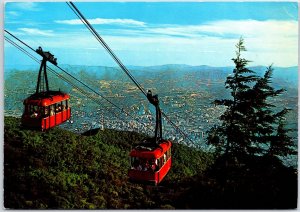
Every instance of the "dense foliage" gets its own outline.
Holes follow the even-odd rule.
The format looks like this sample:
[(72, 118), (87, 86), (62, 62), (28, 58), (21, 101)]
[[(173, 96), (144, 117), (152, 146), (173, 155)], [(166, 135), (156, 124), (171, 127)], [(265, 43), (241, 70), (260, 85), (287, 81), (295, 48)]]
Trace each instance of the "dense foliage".
[[(44, 132), (33, 131), (20, 128), (20, 119), (5, 116), (4, 141), (4, 207), (9, 208), (28, 208), (78, 209), (83, 208), (87, 209), (104, 208), (112, 209), (117, 208), (176, 208), (176, 195), (181, 195), (181, 187), (177, 187), (176, 183), (204, 171), (212, 160), (211, 155), (202, 152), (182, 145), (175, 144), (173, 148), (173, 168), (158, 188), (154, 187), (136, 184), (132, 184), (127, 181), (127, 172), (129, 165), (129, 159), (128, 154), (132, 143), (140, 141), (146, 136), (131, 132), (123, 132), (112, 130), (92, 130), (81, 135), (57, 128)], [(194, 157), (190, 157), (191, 152)]]
[(269, 66), (263, 77), (259, 76), (245, 66), (250, 62), (240, 56), (245, 49), (242, 38), (237, 45), (236, 58), (233, 60), (236, 66), (232, 75), (227, 77), (225, 85), (231, 92), (231, 99), (220, 99), (213, 103), (227, 107), (225, 112), (220, 118), (222, 125), (213, 127), (209, 132), (208, 143), (215, 147), (215, 153), (209, 153), (177, 143), (173, 143), (172, 150), (172, 168), (168, 174), (159, 186), (152, 186), (128, 183), (127, 173), (129, 166), (129, 152), (134, 143), (137, 143), (148, 136), (132, 132), (120, 131), (109, 129), (100, 130), (95, 128), (80, 135), (57, 127), (46, 132), (42, 132), (25, 129), (20, 126), (20, 119), (12, 117), (5, 117), (4, 130), (4, 207), (12, 209), (190, 209), (289, 209), (297, 208), (297, 170), (282, 163), (281, 157), (296, 153), (292, 140), (288, 135), (285, 119), (288, 109), (275, 110), (275, 102), (270, 100), (285, 91), (281, 89), (277, 90), (270, 86), (273, 68)]
[(237, 45), (237, 57), (233, 60), (236, 66), (232, 75), (227, 77), (226, 86), (231, 92), (232, 99), (215, 100), (215, 104), (225, 106), (227, 109), (221, 117), (222, 125), (213, 127), (209, 132), (208, 142), (215, 147), (216, 152), (212, 154), (180, 144), (173, 143), (172, 150), (172, 168), (168, 174), (159, 186), (152, 186), (128, 183), (127, 173), (129, 166), (129, 159), (128, 154), (133, 144), (138, 142), (147, 137), (143, 134), (107, 129), (102, 130), (94, 129), (81, 134), (76, 134), (57, 127), (46, 132), (42, 132), (25, 129), (20, 126), (20, 119), (12, 117), (5, 117), (4, 124), (4, 207), (11, 209), (276, 209), (292, 209), (297, 207), (297, 170), (282, 163), (281, 157), (296, 153), (291, 139), (286, 128), (285, 116), (289, 109), (275, 110), (275, 103), (269, 100), (283, 93), (282, 89), (276, 90), (271, 85), (272, 67), (268, 67), (264, 75), (260, 77), (246, 67), (248, 61), (240, 56), (245, 49), (242, 38)]
[(208, 143), (214, 145), (220, 154), (230, 155), (238, 159), (247, 156), (255, 156), (268, 155), (272, 157), (285, 156), (291, 154), (296, 154), (295, 147), (291, 137), (288, 136), (288, 129), (285, 128), (284, 118), (288, 111), (287, 107), (279, 110), (274, 103), (277, 99), (273, 99), (283, 93), (285, 89), (274, 89), (271, 84), (271, 80), (273, 71), (272, 66), (268, 67), (263, 77), (256, 75), (254, 71), (250, 70), (246, 67), (249, 61), (241, 57), (241, 53), (246, 50), (242, 37), (236, 46), (236, 58), (232, 59), (235, 63), (235, 67), (232, 75), (228, 76), (224, 86), (231, 91), (231, 99), (214, 100), (214, 104), (226, 106), (226, 110), (220, 118), (222, 125), (213, 127), (209, 132)]
[(112, 130), (93, 130), (81, 135), (57, 128), (44, 133), (22, 129), (18, 118), (5, 117), (4, 136), (4, 207), (12, 209), (44, 209), (48, 208), (57, 209), (163, 209), (244, 208), (295, 208), (297, 201), (297, 175), (294, 169), (283, 166), (281, 161), (268, 158), (245, 158), (241, 166), (228, 166), (225, 173), (222, 163), (223, 158), (213, 159), (213, 155), (185, 146), (177, 144), (173, 144), (173, 162), (172, 169), (160, 185), (156, 187), (129, 183), (127, 179), (127, 170), (129, 166), (128, 153), (132, 143), (139, 141), (146, 136), (131, 132), (123, 132)]
[[(236, 58), (232, 59), (235, 63), (235, 67), (232, 74), (228, 76), (224, 86), (231, 91), (231, 98), (227, 99), (216, 99), (213, 104), (220, 105), (227, 107), (224, 114), (220, 116), (221, 125), (212, 127), (208, 132), (208, 137), (207, 142), (215, 147), (216, 158), (214, 163), (206, 173), (207, 181), (214, 184), (213, 189), (209, 191), (210, 195), (217, 203), (216, 208), (246, 208), (250, 209), (269, 208), (295, 208), (297, 205), (297, 170), (283, 165), (282, 157), (298, 153), (296, 147), (288, 133), (289, 131), (286, 127), (285, 116), (289, 110), (287, 108), (277, 109), (274, 98), (283, 93), (283, 89), (274, 89), (271, 84), (273, 70), (272, 66), (268, 67), (264, 75), (260, 76), (256, 75), (254, 71), (250, 70), (246, 67), (249, 61), (241, 57), (241, 53), (246, 50), (242, 37), (236, 46)], [(196, 194), (196, 199), (204, 198), (195, 191), (203, 188), (203, 183), (198, 182), (191, 194)]]

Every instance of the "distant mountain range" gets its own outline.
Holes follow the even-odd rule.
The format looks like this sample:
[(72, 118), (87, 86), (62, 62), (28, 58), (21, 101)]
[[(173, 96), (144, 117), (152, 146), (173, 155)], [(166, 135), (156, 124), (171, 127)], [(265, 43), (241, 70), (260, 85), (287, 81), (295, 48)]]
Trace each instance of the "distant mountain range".
[[(217, 75), (223, 78), (227, 76), (231, 73), (234, 67), (216, 67), (203, 65), (197, 66), (193, 66), (182, 64), (165, 64), (167, 65), (149, 66), (127, 66), (134, 76), (152, 77), (150, 76), (154, 74), (156, 75), (165, 72), (173, 72), (172, 74), (176, 75), (177, 77), (188, 72), (201, 72), (206, 73), (208, 77)], [(120, 68), (118, 67), (97, 66), (77, 65), (69, 65), (61, 64), (60, 67), (70, 72), (75, 74), (81, 71), (87, 71), (91, 74), (94, 74), (98, 77), (104, 76), (108, 78), (116, 78), (120, 77)], [(273, 78), (278, 80), (282, 80), (298, 85), (298, 69), (297, 65), (292, 67), (273, 67), (274, 71)], [(24, 66), (15, 66), (13, 67), (5, 66), (5, 70), (4, 77), (14, 70), (38, 70), (39, 66), (37, 65), (26, 65)], [(254, 66), (248, 68), (254, 71), (258, 74), (262, 76), (268, 67), (262, 66)]]

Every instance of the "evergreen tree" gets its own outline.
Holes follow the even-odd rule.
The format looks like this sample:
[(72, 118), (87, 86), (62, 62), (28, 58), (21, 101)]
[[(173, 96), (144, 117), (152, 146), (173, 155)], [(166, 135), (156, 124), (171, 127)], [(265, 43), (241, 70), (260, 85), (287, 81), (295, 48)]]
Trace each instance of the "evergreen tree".
[(227, 107), (226, 111), (220, 118), (223, 122), (221, 126), (216, 126), (211, 129), (208, 134), (208, 143), (216, 146), (218, 152), (227, 154), (242, 155), (246, 153), (249, 146), (250, 138), (248, 129), (245, 128), (245, 122), (248, 122), (247, 115), (250, 111), (249, 110), (249, 95), (248, 95), (251, 84), (258, 79), (258, 78), (251, 69), (250, 71), (246, 66), (250, 61), (247, 60), (241, 57), (241, 53), (246, 50), (244, 44), (244, 40), (241, 38), (236, 46), (236, 58), (232, 59), (235, 64), (235, 68), (233, 71), (233, 75), (228, 76), (225, 83), (226, 89), (230, 89), (232, 98), (230, 99), (215, 100), (214, 103), (217, 105), (222, 105)]
[(220, 118), (222, 122), (221, 126), (215, 126), (210, 129), (208, 133), (208, 143), (215, 146), (217, 152), (226, 156), (229, 154), (237, 158), (248, 156), (259, 155), (284, 156), (288, 154), (296, 154), (293, 150), (293, 144), (292, 139), (286, 134), (290, 131), (286, 129), (283, 121), (284, 117), (289, 110), (285, 108), (277, 113), (275, 111), (275, 105), (271, 104), (271, 99), (283, 93), (283, 89), (276, 90), (270, 85), (273, 71), (272, 66), (268, 67), (263, 77), (259, 77), (252, 71), (245, 67), (250, 62), (241, 57), (241, 52), (246, 51), (242, 37), (237, 44), (236, 58), (232, 59), (236, 65), (232, 76), (228, 76), (225, 84), (226, 88), (231, 90), (231, 99), (214, 100), (214, 104), (226, 106), (226, 110)]
[(292, 131), (290, 129), (286, 129), (285, 126), (284, 116), (287, 112), (289, 110), (282, 110), (278, 118), (278, 122), (277, 131), (275, 135), (271, 137), (270, 141), (269, 142), (269, 148), (267, 154), (268, 155), (272, 157), (277, 156), (282, 156), (284, 157), (290, 155), (296, 155), (298, 150), (294, 149), (295, 145), (291, 137), (286, 134), (290, 131)]
[[(285, 125), (283, 121), (285, 116), (289, 110), (285, 108), (278, 112), (274, 112), (276, 106), (271, 103), (272, 98), (276, 97), (286, 91), (284, 89), (280, 89), (276, 90), (270, 85), (273, 72), (272, 66), (269, 66), (266, 71), (263, 77), (259, 78), (253, 87), (249, 92), (252, 100), (249, 106), (253, 108), (252, 109), (253, 113), (249, 115), (248, 119), (250, 124), (248, 129), (251, 134), (252, 146), (255, 146), (255, 151), (252, 153), (261, 154), (266, 154), (274, 156), (276, 155), (279, 156), (292, 153), (293, 145), (292, 139), (286, 134), (291, 130), (285, 129)], [(280, 148), (275, 147), (279, 145)]]

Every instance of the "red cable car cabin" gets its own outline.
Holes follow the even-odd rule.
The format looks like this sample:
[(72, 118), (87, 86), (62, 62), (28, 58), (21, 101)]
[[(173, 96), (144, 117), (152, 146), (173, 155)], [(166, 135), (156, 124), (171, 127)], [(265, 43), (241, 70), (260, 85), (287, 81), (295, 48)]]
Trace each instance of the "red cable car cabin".
[(131, 162), (131, 167), (128, 172), (129, 180), (135, 182), (141, 182), (149, 184), (153, 184), (155, 185), (159, 184), (166, 175), (170, 169), (172, 161), (171, 160), (171, 141), (163, 141), (156, 146), (158, 147), (137, 146), (130, 152)]
[(22, 125), (25, 127), (38, 129), (43, 131), (56, 126), (70, 119), (71, 113), (71, 109), (69, 103), (70, 96), (67, 94), (60, 91), (51, 91), (43, 93), (36, 93), (25, 99), (23, 103), (25, 108), (24, 107), (24, 112), (22, 116)]
[(154, 105), (156, 110), (156, 116), (155, 137), (151, 139), (147, 139), (133, 148), (129, 155), (130, 155), (131, 159), (131, 167), (128, 171), (128, 176), (130, 181), (156, 185), (160, 183), (169, 171), (171, 167), (171, 142), (167, 140), (162, 139), (162, 128), (161, 111), (159, 105), (158, 95), (153, 96), (151, 91), (148, 89), (147, 98), (150, 103)]

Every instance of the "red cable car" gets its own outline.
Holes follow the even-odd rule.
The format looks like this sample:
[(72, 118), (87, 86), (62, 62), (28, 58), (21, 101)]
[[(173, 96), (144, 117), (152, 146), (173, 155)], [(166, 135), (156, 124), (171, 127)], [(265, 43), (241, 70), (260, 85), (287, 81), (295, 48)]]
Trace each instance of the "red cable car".
[(171, 157), (171, 142), (167, 140), (162, 140), (162, 129), (161, 112), (159, 106), (158, 95), (152, 96), (150, 89), (147, 94), (147, 97), (150, 103), (154, 105), (156, 109), (156, 120), (155, 137), (151, 139), (145, 141), (135, 146), (131, 151), (129, 155), (131, 159), (131, 167), (128, 171), (128, 177), (131, 182), (136, 182), (156, 185), (160, 183), (167, 174), (171, 167), (172, 162)]
[(36, 92), (29, 97), (24, 100), (24, 112), (21, 121), (23, 126), (28, 128), (32, 128), (43, 131), (56, 126), (70, 119), (71, 115), (71, 109), (69, 103), (70, 96), (67, 94), (60, 91), (50, 91), (49, 89), (46, 68), (46, 62), (48, 61), (57, 66), (56, 58), (49, 52), (44, 52), (40, 46), (36, 51), (39, 54), (43, 57), (40, 68), (37, 83)]
[(33, 128), (43, 131), (56, 126), (70, 119), (71, 113), (71, 109), (69, 105), (69, 100), (70, 96), (69, 95), (59, 91), (50, 91), (46, 93), (40, 93), (31, 95), (31, 96), (24, 100), (23, 105), (24, 103), (24, 112), (22, 116), (22, 124), (24, 127)]
[(142, 182), (151, 184), (155, 185), (159, 184), (166, 175), (170, 169), (172, 161), (171, 160), (171, 141), (162, 141), (158, 147), (153, 147), (141, 146), (139, 145), (132, 149), (130, 153), (131, 161), (131, 167), (128, 172), (129, 180), (136, 182)]

